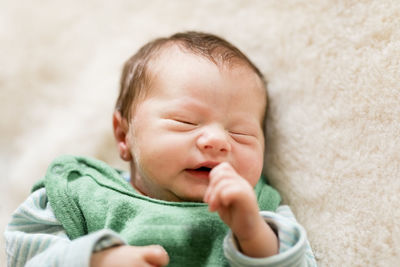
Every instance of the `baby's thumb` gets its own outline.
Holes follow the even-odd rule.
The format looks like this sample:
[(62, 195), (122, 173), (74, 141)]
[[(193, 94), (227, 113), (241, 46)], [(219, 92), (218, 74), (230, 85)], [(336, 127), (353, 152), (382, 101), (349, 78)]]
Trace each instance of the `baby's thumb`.
[(166, 266), (169, 262), (169, 257), (167, 253), (164, 248), (158, 245), (149, 245), (151, 246), (147, 246), (141, 247), (143, 254), (143, 259), (150, 264), (156, 266)]

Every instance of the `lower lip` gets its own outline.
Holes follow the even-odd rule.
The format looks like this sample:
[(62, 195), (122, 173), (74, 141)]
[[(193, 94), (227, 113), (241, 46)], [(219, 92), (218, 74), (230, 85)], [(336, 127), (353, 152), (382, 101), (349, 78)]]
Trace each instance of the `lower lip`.
[(190, 175), (196, 177), (194, 178), (205, 179), (209, 179), (209, 172), (207, 171), (190, 170), (189, 170), (186, 170), (186, 172), (190, 174)]

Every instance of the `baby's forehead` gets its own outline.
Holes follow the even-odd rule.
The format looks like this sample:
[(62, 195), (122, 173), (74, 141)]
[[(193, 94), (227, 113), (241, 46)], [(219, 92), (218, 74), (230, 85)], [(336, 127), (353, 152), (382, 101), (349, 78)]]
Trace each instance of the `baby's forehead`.
[(212, 61), (204, 56), (199, 55), (192, 51), (183, 47), (182, 45), (174, 44), (166, 44), (160, 48), (160, 49), (154, 56), (150, 61), (148, 67), (150, 71), (155, 72), (160, 71), (161, 68), (166, 68), (167, 70), (172, 67), (176, 67), (178, 63), (179, 65), (184, 60), (192, 58), (202, 61), (207, 60), (211, 62)]
[[(228, 49), (222, 47), (214, 52), (208, 52), (197, 50), (192, 49), (185, 47), (185, 45), (177, 43), (165, 43), (159, 50), (155, 55), (151, 61), (152, 68), (155, 68), (160, 65), (164, 64), (171, 65), (175, 63), (181, 59), (185, 57), (198, 58), (196, 59), (206, 61), (212, 63), (220, 69), (223, 70), (233, 70), (238, 68), (247, 67), (252, 69), (248, 62), (242, 58), (231, 53), (229, 57), (225, 57), (225, 52), (223, 51)], [(253, 72), (257, 74), (254, 70)]]
[[(222, 88), (229, 88), (233, 94), (238, 94), (239, 88), (243, 88), (246, 94), (255, 94), (262, 102), (266, 102), (266, 89), (264, 83), (254, 70), (244, 62), (234, 63), (232, 61), (226, 64), (213, 61), (208, 58), (175, 46), (176, 47), (169, 47), (160, 53), (151, 65), (150, 73), (151, 71), (151, 81), (149, 97), (164, 95), (174, 95), (178, 94), (176, 88), (182, 88), (193, 93), (194, 96), (202, 95), (204, 90), (218, 91)], [(220, 81), (224, 81), (224, 85), (221, 87)], [(216, 92), (214, 96), (219, 95)]]
[[(149, 73), (153, 78), (157, 78), (157, 74), (162, 70), (167, 71), (177, 67), (184, 62), (189, 61), (186, 59), (192, 59), (204, 62), (211, 68), (217, 68), (222, 73), (246, 73), (254, 77), (258, 81), (261, 88), (265, 91), (264, 81), (244, 59), (237, 57), (232, 57), (224, 59), (222, 55), (220, 57), (218, 53), (214, 55), (203, 55), (195, 52), (181, 45), (173, 43), (174, 44), (165, 44), (151, 60), (148, 65), (148, 69)], [(191, 71), (188, 65), (187, 72)], [(185, 71), (184, 65), (180, 67)]]

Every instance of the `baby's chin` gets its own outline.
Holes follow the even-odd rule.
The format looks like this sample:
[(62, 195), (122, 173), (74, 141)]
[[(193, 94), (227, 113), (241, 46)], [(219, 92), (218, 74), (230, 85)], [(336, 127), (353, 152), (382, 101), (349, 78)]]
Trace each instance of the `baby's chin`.
[(157, 194), (154, 192), (150, 192), (147, 194), (142, 194), (148, 197), (155, 199), (171, 202), (203, 202), (204, 195), (206, 190), (196, 191), (195, 190), (182, 192), (181, 190), (180, 192), (169, 190), (171, 191), (163, 191), (162, 194)]
[(205, 193), (205, 189), (204, 192), (184, 192), (187, 194), (176, 194), (177, 197), (179, 202), (199, 202), (199, 203), (203, 202), (203, 200)]
[(185, 187), (177, 188), (176, 190), (170, 191), (171, 193), (177, 197), (176, 201), (183, 202), (203, 202), (204, 197), (207, 190), (208, 185), (206, 184), (202, 184), (198, 185), (194, 185), (189, 187)]
[(178, 200), (176, 201), (181, 202), (199, 202), (199, 203), (203, 202), (203, 198), (204, 194), (197, 195), (191, 194), (189, 195), (177, 195)]

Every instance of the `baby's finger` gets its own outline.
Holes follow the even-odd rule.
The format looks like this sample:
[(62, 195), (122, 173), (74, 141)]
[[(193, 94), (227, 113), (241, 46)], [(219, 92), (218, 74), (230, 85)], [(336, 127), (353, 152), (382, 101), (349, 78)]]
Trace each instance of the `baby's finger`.
[(210, 192), (209, 200), (208, 202), (210, 211), (214, 211), (219, 210), (221, 206), (228, 206), (229, 204), (222, 198), (221, 197), (223, 194), (225, 190), (226, 190), (233, 185), (233, 180), (229, 179), (223, 179), (225, 180), (221, 180), (218, 184), (214, 186)]
[(209, 186), (215, 186), (220, 180), (233, 177), (236, 175), (237, 175), (236, 172), (230, 164), (226, 162), (222, 162), (224, 163), (221, 163), (212, 169), (209, 176), (210, 178), (210, 182)]
[(203, 200), (205, 203), (209, 203), (211, 195), (213, 195), (216, 187), (221, 181), (227, 180), (227, 178), (222, 175), (215, 175), (212, 180), (209, 184), (205, 193)]
[(208, 203), (210, 198), (211, 190), (212, 192), (212, 187), (210, 186), (208, 186), (204, 195), (203, 200), (204, 203)]
[(221, 190), (219, 194), (220, 204), (221, 205), (225, 207), (227, 207), (231, 205), (236, 201), (237, 202), (241, 200), (243, 198), (244, 192), (240, 187), (240, 185), (233, 183), (229, 183), (231, 184), (224, 186), (226, 187), (219, 189)]
[(158, 245), (152, 245), (148, 246), (140, 247), (142, 254), (143, 259), (148, 263), (155, 266), (166, 266), (169, 262), (169, 257), (167, 253), (164, 248)]
[(210, 201), (210, 197), (211, 193), (218, 182), (225, 178), (224, 172), (222, 168), (220, 166), (226, 163), (221, 163), (212, 169), (209, 175), (209, 180), (210, 178), (209, 184), (203, 198), (203, 200), (206, 204), (207, 203)]

